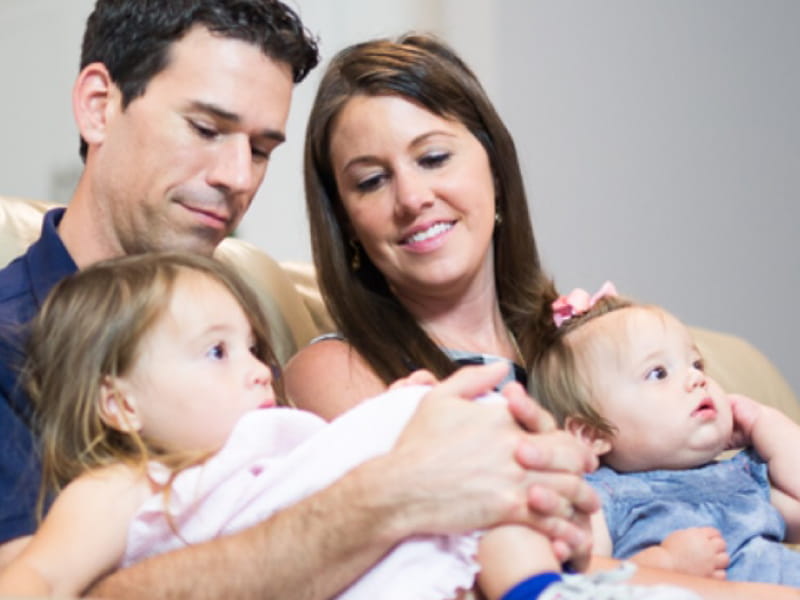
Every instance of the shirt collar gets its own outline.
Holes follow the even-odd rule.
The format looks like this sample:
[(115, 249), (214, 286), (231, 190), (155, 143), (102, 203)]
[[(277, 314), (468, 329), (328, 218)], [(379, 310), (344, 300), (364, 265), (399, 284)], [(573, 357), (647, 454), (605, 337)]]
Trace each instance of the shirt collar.
[(65, 212), (65, 208), (55, 208), (47, 212), (44, 217), (40, 238), (30, 248), (26, 257), (27, 268), (31, 282), (32, 291), (37, 304), (40, 307), (52, 288), (60, 281), (78, 270), (77, 266), (64, 245), (58, 233), (57, 228)]

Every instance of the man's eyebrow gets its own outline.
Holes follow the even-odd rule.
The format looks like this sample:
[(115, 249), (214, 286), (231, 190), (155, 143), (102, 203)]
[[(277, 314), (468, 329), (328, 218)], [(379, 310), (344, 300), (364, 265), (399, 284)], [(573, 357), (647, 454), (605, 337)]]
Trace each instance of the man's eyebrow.
[[(193, 109), (202, 111), (222, 120), (237, 124), (241, 123), (241, 117), (237, 114), (226, 110), (214, 104), (198, 101), (194, 101), (189, 105)], [(285, 142), (285, 132), (273, 129), (266, 129), (260, 132), (258, 136), (272, 139), (278, 142)]]

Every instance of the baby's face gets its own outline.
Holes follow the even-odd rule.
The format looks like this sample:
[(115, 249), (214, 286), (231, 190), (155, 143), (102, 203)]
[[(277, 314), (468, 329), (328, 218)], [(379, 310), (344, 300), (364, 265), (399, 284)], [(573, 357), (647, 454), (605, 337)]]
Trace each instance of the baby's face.
[(631, 307), (609, 313), (586, 325), (603, 329), (591, 333), (595, 336), (604, 336), (587, 357), (593, 396), (599, 411), (617, 430), (611, 442), (612, 449), (602, 457), (603, 462), (620, 471), (691, 468), (708, 462), (724, 449), (732, 433), (733, 419), (729, 400), (715, 381), (705, 373), (702, 359), (687, 328), (669, 313), (650, 307)]
[(218, 449), (228, 437), (238, 419), (247, 411), (276, 405), (270, 368), (254, 356), (254, 335), (249, 321), (237, 301), (223, 285), (203, 274), (188, 271), (176, 280), (168, 309), (156, 322), (142, 341), (139, 357), (130, 373), (122, 379), (125, 394), (133, 399), (143, 436), (171, 451), (210, 451)]

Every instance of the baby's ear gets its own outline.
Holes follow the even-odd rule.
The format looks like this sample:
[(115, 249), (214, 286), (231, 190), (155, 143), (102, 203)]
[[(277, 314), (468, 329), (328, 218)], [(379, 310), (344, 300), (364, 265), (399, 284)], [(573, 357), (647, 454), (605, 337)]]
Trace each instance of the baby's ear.
[(610, 435), (591, 425), (580, 419), (573, 417), (566, 417), (564, 425), (564, 429), (573, 435), (580, 441), (584, 443), (598, 457), (608, 453), (612, 447)]
[(136, 407), (136, 403), (132, 394), (126, 391), (124, 383), (116, 378), (105, 376), (100, 387), (100, 397), (99, 406), (101, 420), (110, 427), (119, 431), (127, 433), (141, 430), (142, 425)]

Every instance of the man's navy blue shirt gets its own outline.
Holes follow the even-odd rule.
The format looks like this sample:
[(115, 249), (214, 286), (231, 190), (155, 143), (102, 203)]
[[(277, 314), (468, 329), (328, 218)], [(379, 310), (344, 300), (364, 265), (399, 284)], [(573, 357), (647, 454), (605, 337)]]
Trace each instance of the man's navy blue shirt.
[(50, 210), (45, 216), (40, 238), (22, 255), (0, 271), (0, 543), (35, 531), (35, 505), (40, 483), (40, 468), (34, 440), (30, 429), (31, 405), (20, 380), (20, 370), (24, 360), (27, 340), (27, 326), (40, 308), (48, 293), (59, 281), (78, 270), (57, 233), (57, 226), (63, 215), (64, 208)]

